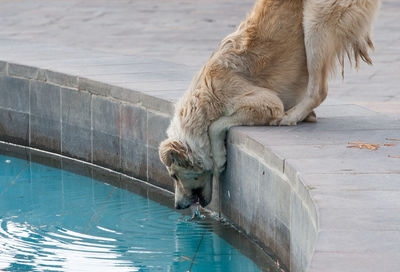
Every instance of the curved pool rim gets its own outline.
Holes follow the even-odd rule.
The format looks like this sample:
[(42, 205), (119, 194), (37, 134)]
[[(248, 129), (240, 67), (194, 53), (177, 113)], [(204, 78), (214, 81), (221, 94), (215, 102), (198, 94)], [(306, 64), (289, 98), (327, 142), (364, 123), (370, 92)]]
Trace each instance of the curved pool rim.
[[(7, 87), (1, 90), (10, 98), (0, 106), (0, 140), (47, 151), (88, 162), (140, 179), (169, 191), (173, 191), (172, 183), (168, 174), (158, 157), (158, 146), (166, 137), (165, 131), (169, 124), (173, 111), (173, 103), (165, 99), (113, 83), (106, 83), (70, 73), (9, 62), (0, 62), (0, 84)], [(264, 248), (270, 249), (283, 265), (293, 271), (304, 271), (310, 262), (318, 232), (318, 222), (317, 209), (312, 198), (297, 171), (289, 165), (268, 147), (250, 137), (240, 128), (230, 129), (227, 142), (228, 156), (227, 169), (220, 183), (213, 185), (213, 201), (207, 208), (235, 226), (257, 242)], [(140, 61), (133, 64), (140, 68)], [(67, 63), (64, 70), (68, 70)]]
[[(0, 141), (0, 155), (4, 155), (9, 157), (23, 160), (56, 169), (68, 172), (97, 181), (101, 182), (145, 198), (162, 205), (169, 209), (181, 214), (181, 221), (190, 221), (191, 212), (190, 209), (182, 210), (174, 210), (174, 197), (172, 192), (146, 182), (98, 165), (71, 158), (61, 155), (41, 150), (8, 143)], [(264, 248), (258, 243), (232, 225), (206, 210), (202, 210), (206, 215), (205, 219), (201, 220), (199, 219), (197, 223), (200, 227), (204, 227), (204, 231), (211, 231), (234, 248), (241, 254), (249, 259), (263, 271), (268, 268), (281, 272), (287, 271), (285, 267), (279, 261), (268, 248)], [(195, 257), (192, 262), (196, 263)], [(75, 236), (80, 237), (77, 232)], [(35, 178), (40, 179), (40, 177)]]

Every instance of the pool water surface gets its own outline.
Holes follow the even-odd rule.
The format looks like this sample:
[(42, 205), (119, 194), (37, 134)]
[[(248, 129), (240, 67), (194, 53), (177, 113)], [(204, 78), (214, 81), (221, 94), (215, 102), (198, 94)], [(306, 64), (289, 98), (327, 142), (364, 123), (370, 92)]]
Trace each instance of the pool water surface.
[[(257, 264), (215, 233), (215, 225), (206, 221), (189, 221), (186, 216), (157, 202), (123, 189), (113, 186), (90, 177), (83, 176), (64, 170), (9, 156), (0, 155), (0, 270), (11, 271), (247, 271), (281, 271), (275, 267), (265, 267), (263, 262)], [(220, 232), (225, 232), (222, 226)]]

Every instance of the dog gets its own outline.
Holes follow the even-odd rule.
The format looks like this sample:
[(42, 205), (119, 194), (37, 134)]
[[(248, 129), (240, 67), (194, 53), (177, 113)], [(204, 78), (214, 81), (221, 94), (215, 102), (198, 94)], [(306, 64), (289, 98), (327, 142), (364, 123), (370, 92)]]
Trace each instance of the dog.
[(212, 183), (225, 168), (226, 158), (225, 140), (228, 129), (233, 126), (244, 125), (295, 125), (302, 121), (316, 122), (316, 116), (313, 110), (323, 102), (327, 95), (328, 88), (327, 81), (330, 74), (334, 73), (338, 62), (341, 66), (343, 75), (344, 59), (348, 57), (350, 64), (354, 58), (357, 69), (361, 60), (372, 65), (369, 50), (374, 48), (370, 36), (372, 23), (380, 6), (380, 0), (257, 0), (252, 11), (233, 33), (223, 39), (201, 70), (195, 75), (189, 88), (175, 106), (175, 112), (167, 132), (168, 138), (159, 145), (159, 156), (175, 183), (175, 208), (184, 209), (197, 202), (204, 207), (210, 203), (212, 196)]

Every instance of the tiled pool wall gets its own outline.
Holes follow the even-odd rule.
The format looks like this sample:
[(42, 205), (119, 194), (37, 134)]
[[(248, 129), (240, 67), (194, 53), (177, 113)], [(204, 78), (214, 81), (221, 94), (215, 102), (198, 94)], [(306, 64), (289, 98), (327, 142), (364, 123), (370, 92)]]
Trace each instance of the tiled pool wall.
[[(109, 85), (84, 78), (12, 63), (0, 62), (0, 140), (49, 151), (103, 166), (143, 180), (173, 192), (173, 184), (165, 168), (158, 158), (158, 147), (161, 141), (166, 138), (166, 130), (173, 112), (173, 103), (129, 89)], [(265, 147), (243, 134), (239, 128), (233, 128), (228, 135), (228, 166), (220, 184), (214, 184), (213, 201), (209, 207), (265, 246), (273, 250), (283, 264), (293, 272), (305, 271), (313, 252), (313, 247), (318, 231), (318, 221), (316, 209), (306, 189), (295, 171), (287, 163)]]

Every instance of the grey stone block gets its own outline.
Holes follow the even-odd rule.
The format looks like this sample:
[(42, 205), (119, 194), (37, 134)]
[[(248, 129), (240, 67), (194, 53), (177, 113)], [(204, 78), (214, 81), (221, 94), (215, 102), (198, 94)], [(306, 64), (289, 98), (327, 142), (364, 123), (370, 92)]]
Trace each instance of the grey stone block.
[(147, 139), (147, 123), (146, 125), (147, 117), (147, 113), (145, 109), (141, 108), (128, 104), (122, 104), (121, 107), (121, 138), (132, 141), (138, 141), (146, 143)]
[(366, 230), (358, 230), (354, 229), (353, 231), (343, 230), (339, 230), (335, 231), (331, 230), (327, 231), (320, 231), (318, 244), (316, 250), (324, 252), (338, 252), (352, 254), (358, 253), (359, 254), (371, 254), (379, 252), (384, 252), (389, 255), (395, 254), (399, 254), (400, 236), (399, 231), (394, 231), (374, 230), (370, 231)]
[(54, 71), (49, 70), (45, 70), (44, 72), (45, 80), (46, 81), (53, 84), (59, 85), (65, 87), (78, 88), (78, 78), (77, 76), (69, 75), (62, 73)]
[(62, 164), (62, 169), (66, 171), (70, 172), (83, 176), (87, 177), (92, 178), (92, 171), (93, 167), (90, 166), (82, 163), (79, 161), (74, 160), (67, 157), (63, 157), (61, 158)]
[(304, 256), (303, 258), (304, 253), (301, 247), (299, 242), (291, 235), (290, 246), (290, 270), (288, 271), (294, 271), (305, 272), (305, 264), (303, 264)]
[(55, 176), (59, 177), (62, 173), (59, 171), (54, 171), (50, 170), (46, 167), (42, 166), (44, 165), (55, 168), (59, 169), (63, 168), (61, 163), (62, 159), (60, 157), (54, 156), (50, 156), (42, 151), (34, 150), (29, 150), (29, 160), (34, 163), (30, 163), (30, 168), (34, 170), (30, 172), (31, 177), (33, 178), (37, 177), (38, 178), (48, 177), (51, 176)]
[(8, 63), (4, 61), (0, 61), (0, 74), (7, 74), (7, 69)]
[[(356, 118), (345, 118), (339, 119), (344, 122), (339, 127), (335, 118), (331, 120), (322, 119), (318, 124), (301, 124), (297, 126), (281, 127), (255, 127), (243, 128), (248, 136), (252, 138), (256, 141), (268, 147), (275, 146), (320, 145), (331, 145), (333, 144), (346, 145), (350, 142), (356, 141), (378, 143), (386, 138), (395, 138), (398, 133), (397, 129), (400, 127), (400, 122), (394, 120), (389, 117), (381, 118), (358, 117)], [(287, 135), (287, 137), (282, 137), (282, 135)], [(329, 125), (332, 120), (332, 126)]]
[(24, 160), (29, 160), (30, 155), (29, 154), (29, 149), (26, 148), (26, 147), (14, 145), (10, 145), (7, 143), (0, 143), (0, 154), (17, 158)]
[(4, 109), (0, 109), (0, 139), (4, 141), (24, 145), (29, 145), (29, 115), (26, 113), (22, 113)]
[(255, 219), (260, 215), (257, 213), (258, 205), (260, 200), (258, 196), (260, 191), (259, 186), (259, 162), (254, 158), (250, 156), (240, 149), (237, 149), (237, 157), (235, 162), (237, 169), (237, 173), (235, 178), (237, 179), (240, 187), (240, 216), (241, 216), (240, 223), (240, 227), (244, 229), (247, 234), (253, 233), (256, 227), (254, 223)]
[(62, 122), (68, 124), (78, 126), (82, 128), (91, 129), (91, 96), (89, 93), (65, 88), (61, 88), (62, 113)]
[(333, 207), (340, 208), (352, 208), (359, 209), (364, 207), (368, 207), (371, 209), (378, 209), (382, 208), (399, 209), (400, 207), (400, 191), (383, 191), (385, 190), (367, 191), (360, 190), (354, 191), (330, 190), (313, 190), (312, 195), (318, 207), (323, 208)]
[(80, 90), (84, 90), (94, 94), (105, 96), (110, 96), (112, 88), (116, 88), (114, 86), (104, 83), (85, 78), (79, 77), (78, 82), (78, 89)]
[(302, 174), (302, 178), (304, 182), (308, 186), (309, 192), (313, 193), (316, 190), (322, 189), (329, 190), (354, 191), (394, 191), (398, 190), (399, 182), (400, 178), (400, 174), (393, 173), (387, 174), (377, 173), (370, 173), (353, 175), (339, 174)]
[[(384, 174), (399, 173), (399, 165), (398, 160), (395, 160), (379, 152), (371, 154), (371, 152), (361, 160), (343, 157), (339, 158), (329, 158), (323, 159), (324, 163), (317, 163), (321, 161), (317, 159), (290, 159), (285, 162), (293, 168), (297, 170), (297, 172), (307, 174), (373, 174), (377, 172), (377, 160), (379, 163), (379, 173)], [(367, 154), (361, 152), (358, 154)], [(318, 167), (314, 166), (318, 165)]]
[(166, 131), (170, 123), (170, 118), (166, 116), (155, 113), (151, 111), (148, 111), (147, 116), (147, 129), (148, 141), (148, 145), (153, 148), (158, 148), (161, 142), (167, 138), (167, 136)]
[(29, 81), (24, 79), (15, 78), (4, 76), (0, 76), (0, 107), (16, 111), (28, 113), (29, 111)]
[(277, 201), (279, 201), (276, 196), (276, 186), (277, 180), (270, 168), (263, 164), (260, 164), (259, 177), (258, 201), (258, 205), (262, 206), (265, 211), (269, 211), (269, 214), (275, 217), (277, 208)]
[(259, 184), (257, 194), (257, 214), (254, 222), (255, 228), (254, 235), (265, 245), (274, 251), (276, 247), (276, 203), (275, 186), (276, 180), (273, 175), (269, 168), (262, 164), (260, 164), (259, 174)]
[(317, 117), (318, 118), (323, 117), (327, 118), (338, 117), (346, 117), (363, 116), (361, 117), (370, 116), (376, 116), (380, 114), (375, 112), (374, 112), (366, 108), (356, 105), (349, 104), (343, 105), (334, 105), (330, 104), (332, 105), (322, 105), (315, 110)]
[(254, 229), (251, 235), (257, 238), (264, 245), (274, 252), (276, 251), (276, 233), (277, 229), (276, 222), (276, 218), (272, 211), (266, 207), (265, 208), (262, 204), (257, 206), (257, 212), (253, 222), (254, 226)]
[[(122, 180), (121, 179), (121, 175), (118, 173), (112, 172), (99, 168), (96, 167), (92, 169), (93, 179), (94, 182), (99, 181), (113, 186), (119, 188), (124, 188), (125, 186)], [(115, 190), (111, 186), (110, 190)]]
[(238, 163), (239, 159), (239, 156), (237, 148), (231, 145), (227, 145), (227, 159), (230, 163), (228, 164), (224, 173), (221, 177), (221, 191), (220, 195), (221, 199), (221, 214), (230, 220), (237, 225), (240, 225), (241, 189), (240, 171), (242, 171)]
[(251, 127), (242, 126), (236, 127), (230, 129), (227, 137), (227, 141), (234, 144), (244, 146), (246, 150), (248, 150), (255, 154), (258, 158), (260, 162), (265, 164), (272, 168), (276, 169), (281, 172), (283, 172), (284, 166), (284, 157), (280, 156), (280, 154), (276, 152), (272, 152), (271, 148), (257, 141), (253, 138), (248, 136), (248, 132), (254, 129), (259, 129), (255, 127)]
[(276, 234), (275, 239), (275, 244), (276, 244), (274, 253), (277, 255), (286, 267), (290, 267), (290, 237), (291, 237), (289, 228), (283, 223), (278, 219), (276, 221), (275, 230)]
[(292, 192), (291, 199), (291, 219), (290, 223), (291, 237), (291, 259), (294, 259), (294, 264), (297, 268), (301, 267), (302, 270), (298, 271), (303, 271), (308, 264), (308, 260), (310, 260), (314, 244), (316, 237), (316, 231), (309, 213), (305, 206), (303, 205), (302, 201), (295, 192)]
[(25, 78), (30, 79), (35, 79), (38, 77), (38, 73), (39, 69), (34, 67), (18, 64), (13, 63), (9, 63), (8, 66), (8, 74), (11, 76), (16, 76)]
[(276, 202), (276, 217), (287, 226), (290, 226), (290, 210), (291, 210), (290, 206), (291, 188), (289, 184), (285, 181), (284, 180), (274, 179), (276, 180), (275, 185), (275, 193), (274, 197)]
[(174, 112), (174, 104), (171, 102), (164, 99), (158, 98), (154, 96), (150, 95), (142, 94), (140, 96), (140, 101), (142, 105), (151, 110), (160, 112), (170, 117), (172, 117)]
[(121, 167), (120, 160), (121, 156), (120, 155), (120, 138), (116, 136), (107, 134), (97, 131), (93, 131), (93, 163), (115, 170), (119, 171)]
[(30, 120), (30, 146), (33, 147), (53, 152), (57, 153), (61, 153), (61, 125), (60, 121), (34, 116), (36, 115), (31, 115)]
[(121, 167), (123, 172), (131, 176), (138, 178), (142, 180), (147, 180), (147, 148), (145, 143), (137, 141), (133, 142), (125, 139), (121, 139)]
[(400, 253), (390, 254), (382, 252), (376, 252), (368, 254), (350, 253), (335, 252), (333, 255), (332, 252), (322, 252), (316, 251), (311, 264), (307, 271), (314, 272), (318, 272), (322, 271), (327, 272), (354, 272), (387, 271), (398, 271), (399, 265)]
[(148, 181), (151, 183), (173, 192), (174, 190), (174, 184), (172, 178), (170, 177), (166, 168), (159, 159), (158, 150), (159, 149), (155, 148), (148, 147)]
[(118, 100), (125, 102), (134, 103), (132, 104), (137, 104), (140, 102), (142, 94), (139, 92), (135, 91), (131, 89), (114, 86), (110, 90), (110, 96)]
[(102, 97), (96, 96), (92, 96), (92, 107), (93, 115), (92, 113), (93, 123), (93, 130), (105, 133), (109, 135), (116, 136), (120, 136), (120, 124), (119, 105), (118, 103), (109, 99)]
[(60, 87), (53, 85), (41, 82), (36, 81), (32, 81), (31, 83), (30, 102), (30, 106), (31, 114), (42, 118), (54, 120), (60, 122), (61, 119), (60, 114), (61, 109), (60, 100)]
[(92, 157), (92, 149), (91, 151), (92, 144), (91, 135), (91, 131), (90, 127), (88, 128), (83, 128), (79, 126), (71, 125), (67, 123), (62, 123), (62, 154), (71, 157), (80, 159), (86, 161), (90, 162)]

